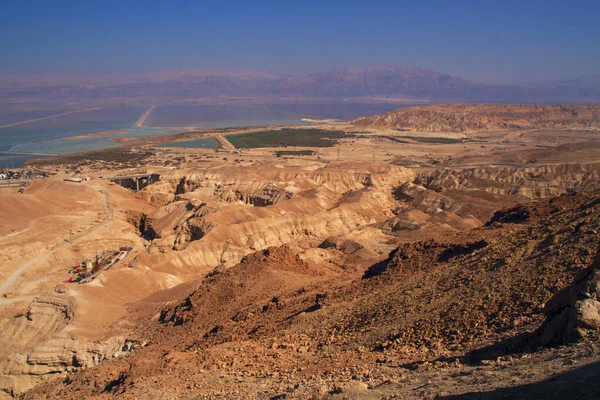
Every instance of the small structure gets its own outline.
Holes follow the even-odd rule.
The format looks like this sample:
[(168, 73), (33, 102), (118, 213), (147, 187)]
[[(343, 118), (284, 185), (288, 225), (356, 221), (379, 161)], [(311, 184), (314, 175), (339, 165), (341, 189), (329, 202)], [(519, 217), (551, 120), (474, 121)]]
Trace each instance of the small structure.
[(82, 266), (84, 270), (91, 271), (93, 268), (93, 262), (90, 260), (86, 260), (82, 262)]
[(64, 181), (68, 182), (81, 183), (82, 181), (82, 179), (80, 178), (65, 178)]

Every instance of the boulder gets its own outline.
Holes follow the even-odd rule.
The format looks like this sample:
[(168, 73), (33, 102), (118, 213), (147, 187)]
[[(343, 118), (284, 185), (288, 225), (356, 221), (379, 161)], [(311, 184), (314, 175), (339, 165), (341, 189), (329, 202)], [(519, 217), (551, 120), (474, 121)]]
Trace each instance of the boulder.
[(592, 265), (579, 274), (572, 285), (560, 291), (551, 298), (544, 307), (545, 321), (536, 332), (534, 338), (542, 345), (548, 346), (565, 344), (578, 341), (589, 337), (594, 338), (598, 337), (600, 325), (600, 251), (598, 251), (596, 258)]
[(318, 246), (324, 249), (329, 249), (333, 248), (347, 255), (353, 254), (357, 251), (362, 249), (363, 247), (362, 245), (355, 241), (338, 236), (329, 237)]

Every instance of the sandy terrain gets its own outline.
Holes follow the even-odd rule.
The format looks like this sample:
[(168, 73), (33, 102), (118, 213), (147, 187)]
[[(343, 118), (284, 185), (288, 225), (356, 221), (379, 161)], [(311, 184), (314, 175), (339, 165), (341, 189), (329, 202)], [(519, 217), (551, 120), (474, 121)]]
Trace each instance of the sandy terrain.
[[(25, 169), (45, 172), (49, 176), (35, 179), (19, 194), (16, 188), (0, 188), (0, 332), (4, 362), (0, 362), (0, 388), (6, 396), (20, 394), (51, 378), (60, 377), (30, 393), (34, 398), (72, 396), (78, 389), (84, 397), (108, 398), (113, 396), (181, 398), (183, 388), (202, 398), (271, 398), (284, 393), (291, 398), (381, 398), (402, 392), (410, 398), (455, 394), (535, 382), (574, 368), (551, 361), (552, 356), (581, 359), (581, 363), (598, 362), (598, 355), (581, 345), (495, 360), (479, 369), (467, 364), (467, 353), (536, 329), (544, 317), (539, 305), (571, 282), (577, 272), (591, 264), (598, 245), (595, 233), (600, 170), (600, 143), (596, 130), (524, 129), (476, 132), (437, 132), (397, 131), (384, 126), (362, 128), (334, 123), (316, 127), (354, 133), (331, 147), (296, 147), (292, 150), (314, 150), (314, 156), (274, 156), (278, 148), (236, 149), (225, 137), (248, 129), (186, 133), (182, 140), (214, 136), (221, 144), (220, 149), (154, 148), (152, 142), (137, 151), (72, 158), (61, 164), (29, 165)], [(88, 258), (129, 248), (127, 255), (84, 283), (65, 283), (73, 266)], [(143, 174), (160, 176), (158, 180), (136, 192), (105, 179)], [(508, 216), (528, 214), (521, 221), (503, 222), (496, 212), (522, 203), (535, 205), (504, 212)], [(506, 377), (507, 371), (523, 371), (538, 362), (544, 364), (530, 376)], [(489, 310), (480, 309), (482, 292), (489, 294)], [(87, 177), (79, 183), (64, 180)]]

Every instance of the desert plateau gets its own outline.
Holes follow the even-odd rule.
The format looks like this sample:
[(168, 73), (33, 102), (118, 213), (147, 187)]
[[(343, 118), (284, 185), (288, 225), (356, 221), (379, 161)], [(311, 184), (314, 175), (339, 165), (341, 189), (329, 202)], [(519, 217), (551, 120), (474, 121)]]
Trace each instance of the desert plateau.
[(26, 0), (4, 2), (0, 16), (0, 400), (235, 400), (598, 400), (600, 394), (600, 2), (583, 0), (389, 1), (101, 1)]
[(0, 397), (5, 398), (255, 398), (259, 399), (524, 398), (593, 398), (598, 393), (600, 306), (600, 185), (600, 105), (470, 105), (452, 104), (411, 107), (350, 121), (315, 121), (309, 125), (192, 130), (175, 136), (160, 136), (118, 148), (31, 161), (7, 172), (0, 190)]

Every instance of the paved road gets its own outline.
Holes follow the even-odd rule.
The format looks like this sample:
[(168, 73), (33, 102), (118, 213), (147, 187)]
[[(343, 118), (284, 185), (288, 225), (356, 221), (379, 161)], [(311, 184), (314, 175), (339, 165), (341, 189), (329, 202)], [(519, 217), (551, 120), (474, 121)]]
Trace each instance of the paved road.
[(105, 189), (95, 186), (93, 188), (100, 191), (104, 194), (105, 208), (109, 214), (107, 219), (101, 223), (72, 238), (71, 242), (66, 242), (46, 252), (42, 253), (32, 260), (25, 264), (20, 268), (0, 286), (0, 304), (3, 304), (2, 300), (6, 300), (1, 297), (8, 292), (10, 288), (14, 283), (15, 281), (36, 264), (44, 260), (49, 256), (62, 249), (69, 246), (74, 242), (108, 224), (114, 217), (114, 213), (110, 206), (108, 193)]

